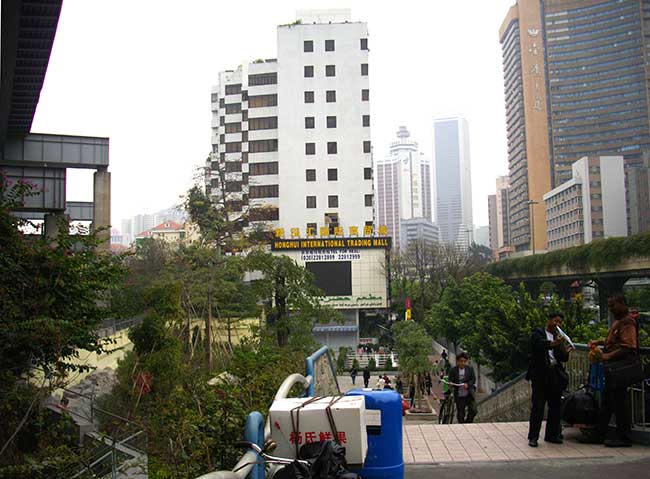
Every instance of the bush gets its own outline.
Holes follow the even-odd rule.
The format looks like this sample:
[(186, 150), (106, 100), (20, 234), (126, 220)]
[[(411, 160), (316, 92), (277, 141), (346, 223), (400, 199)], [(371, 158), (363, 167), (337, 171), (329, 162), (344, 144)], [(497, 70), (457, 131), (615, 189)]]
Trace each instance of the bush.
[(378, 369), (377, 368), (376, 362), (374, 358), (371, 358), (368, 363), (368, 367), (370, 371), (374, 371)]
[(339, 350), (336, 362), (336, 366), (337, 370), (338, 373), (342, 373), (345, 371), (346, 367), (346, 362), (348, 350), (348, 348), (343, 346), (339, 348)]
[(358, 370), (359, 368), (359, 363), (357, 359), (356, 358), (353, 360), (352, 367), (353, 368)]
[(394, 370), (395, 369), (392, 362), (391, 356), (389, 355), (386, 360), (385, 366), (385, 370), (390, 371)]

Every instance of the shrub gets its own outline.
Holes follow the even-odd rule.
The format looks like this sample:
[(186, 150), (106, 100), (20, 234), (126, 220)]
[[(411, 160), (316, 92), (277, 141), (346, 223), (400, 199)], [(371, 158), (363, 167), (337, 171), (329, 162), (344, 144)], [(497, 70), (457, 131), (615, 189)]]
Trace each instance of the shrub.
[(374, 358), (371, 358), (368, 363), (368, 367), (370, 371), (372, 371), (377, 370), (377, 367), (376, 362)]

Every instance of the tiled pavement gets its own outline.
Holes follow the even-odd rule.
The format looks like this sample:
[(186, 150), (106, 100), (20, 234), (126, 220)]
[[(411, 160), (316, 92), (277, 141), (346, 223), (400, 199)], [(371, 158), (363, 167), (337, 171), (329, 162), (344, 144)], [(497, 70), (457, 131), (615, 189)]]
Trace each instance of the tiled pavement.
[[(527, 441), (528, 423), (515, 422), (513, 423), (487, 423), (443, 425), (435, 424), (414, 425), (406, 424), (403, 428), (403, 447), (405, 464), (418, 464), (460, 462), (513, 461), (550, 458), (592, 458), (625, 456), (630, 457), (650, 457), (650, 447), (636, 445), (630, 448), (607, 448), (601, 445), (587, 445), (579, 443), (577, 439), (581, 434), (578, 430), (569, 428), (564, 429), (564, 445), (549, 444), (540, 439), (538, 448), (530, 448)], [(544, 433), (542, 428), (541, 439)]]

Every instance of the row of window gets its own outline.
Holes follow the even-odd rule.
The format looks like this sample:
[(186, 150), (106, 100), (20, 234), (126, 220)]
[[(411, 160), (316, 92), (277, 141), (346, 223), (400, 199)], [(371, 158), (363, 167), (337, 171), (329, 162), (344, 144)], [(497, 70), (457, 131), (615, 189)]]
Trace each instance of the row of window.
[[(316, 155), (316, 143), (312, 142), (307, 142), (309, 143), (305, 143), (305, 155)], [(337, 154), (337, 142), (327, 142), (327, 154)], [(368, 140), (363, 141), (363, 153), (371, 153), (371, 142)]]
[[(306, 196), (306, 209), (313, 209), (317, 208), (317, 196)], [(328, 195), (328, 208), (335, 208), (339, 207), (339, 199), (338, 195)], [(365, 194), (364, 197), (364, 205), (367, 207), (373, 207), (373, 194)]]
[[(303, 52), (308, 53), (314, 52), (314, 40), (305, 40), (303, 43)], [(326, 52), (330, 52), (335, 51), (335, 39), (329, 39), (324, 41), (324, 47)], [(360, 38), (360, 50), (368, 50), (368, 38)]]
[[(304, 65), (304, 78), (313, 78), (315, 74), (315, 67), (312, 65)], [(336, 77), (336, 65), (325, 65), (325, 77)], [(361, 76), (367, 76), (369, 69), (368, 64), (364, 63), (365, 64), (361, 64)]]
[[(338, 168), (327, 168), (327, 177), (328, 181), (338, 181)], [(306, 182), (316, 182), (316, 169), (306, 169), (305, 172)], [(364, 169), (364, 180), (368, 180), (372, 179), (372, 170), (369, 166)]]
[[(315, 91), (304, 91), (304, 103), (315, 103)], [(326, 102), (331, 103), (336, 102), (336, 90), (326, 90)], [(361, 97), (362, 101), (369, 101), (369, 89), (361, 89)]]
[[(327, 128), (337, 128), (337, 116), (326, 116), (326, 124)], [(315, 117), (305, 117), (305, 129), (316, 129), (316, 124)], [(370, 127), (370, 115), (362, 115), (362, 127)]]

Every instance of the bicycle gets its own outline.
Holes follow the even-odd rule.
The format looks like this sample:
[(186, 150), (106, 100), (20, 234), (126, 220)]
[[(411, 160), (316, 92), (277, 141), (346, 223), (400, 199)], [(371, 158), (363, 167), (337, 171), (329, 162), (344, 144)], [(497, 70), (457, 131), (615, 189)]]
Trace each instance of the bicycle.
[(440, 402), (440, 409), (438, 418), (439, 424), (452, 424), (456, 415), (456, 406), (453, 397), (450, 393), (446, 393), (444, 397)]

